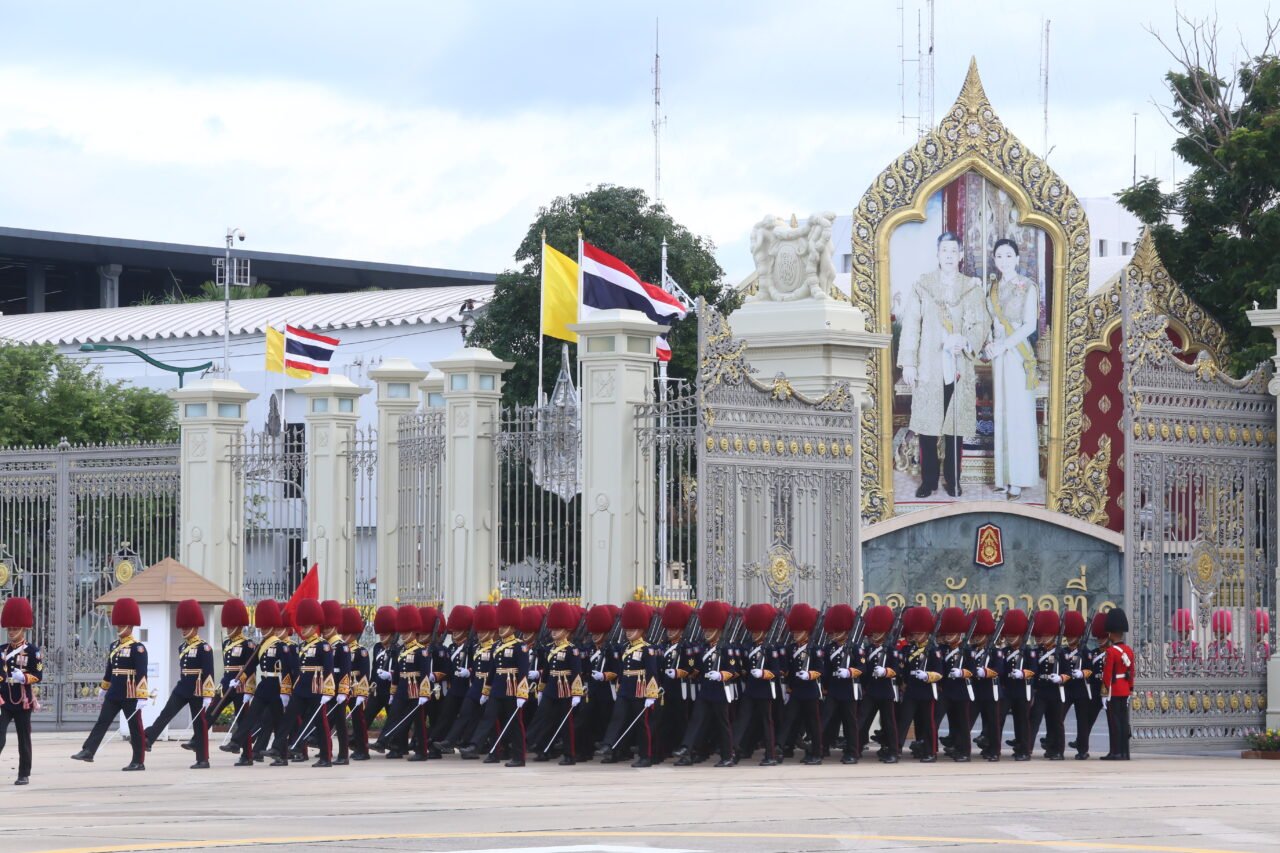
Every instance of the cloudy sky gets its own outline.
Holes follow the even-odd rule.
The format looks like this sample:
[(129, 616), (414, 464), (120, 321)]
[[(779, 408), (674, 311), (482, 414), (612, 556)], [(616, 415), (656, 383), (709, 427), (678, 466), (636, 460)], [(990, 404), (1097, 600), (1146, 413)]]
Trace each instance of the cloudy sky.
[[(242, 226), (255, 249), (492, 271), (504, 269), (537, 209), (555, 196), (607, 182), (653, 189), (652, 68), (655, 17), (661, 20), (664, 114), (662, 195), (674, 217), (716, 242), (722, 264), (734, 278), (750, 271), (746, 234), (763, 213), (849, 212), (875, 173), (915, 139), (915, 125), (900, 128), (897, 0), (786, 3), (727, 0), (664, 2), (410, 2), (30, 3), (0, 0), (5, 47), (0, 54), (0, 225), (216, 246), (227, 224)], [(1074, 0), (1070, 3), (939, 0), (936, 18), (936, 114), (954, 101), (971, 55), (976, 55), (988, 94), (1006, 124), (1039, 151), (1042, 141), (1039, 71), (1042, 19), (1051, 18), (1050, 161), (1080, 196), (1108, 195), (1130, 182), (1133, 114), (1138, 113), (1138, 172), (1171, 177), (1170, 132), (1153, 103), (1167, 100), (1161, 79), (1171, 62), (1146, 25), (1172, 37), (1175, 14), (1170, 0)], [(1266, 14), (1263, 2), (1231, 2), (1217, 11), (1227, 44), (1248, 43)], [(914, 56), (917, 0), (906, 0), (908, 53)], [(1179, 0), (1183, 12), (1196, 17), (1214, 13), (1210, 0)], [(915, 79), (908, 71), (908, 112), (915, 114)]]

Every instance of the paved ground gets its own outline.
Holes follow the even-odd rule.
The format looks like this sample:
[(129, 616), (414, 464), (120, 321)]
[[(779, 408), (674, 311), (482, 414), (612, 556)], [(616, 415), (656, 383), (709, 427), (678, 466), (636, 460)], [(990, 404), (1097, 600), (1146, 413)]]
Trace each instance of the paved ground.
[[(121, 774), (128, 747), (118, 740), (105, 746), (92, 766), (68, 760), (81, 736), (37, 734), (35, 770), (30, 787), (5, 789), (0, 808), (0, 851), (72, 851), (231, 849), (268, 846), (273, 851), (558, 851), (624, 853), (640, 850), (685, 851), (1010, 850), (1274, 851), (1280, 848), (1280, 763), (1215, 757), (1189, 758), (1145, 756), (1127, 764), (1065, 761), (883, 766), (870, 760), (852, 768), (829, 762), (823, 766), (654, 768), (646, 770), (591, 764), (570, 768), (542, 764), (514, 770), (451, 759), (414, 765), (377, 758), (361, 765), (323, 770), (307, 766), (235, 768), (222, 752), (209, 771), (189, 771), (191, 756), (172, 742), (158, 743), (143, 774)], [(3, 784), (15, 775), (16, 751), (12, 742), (0, 759)]]

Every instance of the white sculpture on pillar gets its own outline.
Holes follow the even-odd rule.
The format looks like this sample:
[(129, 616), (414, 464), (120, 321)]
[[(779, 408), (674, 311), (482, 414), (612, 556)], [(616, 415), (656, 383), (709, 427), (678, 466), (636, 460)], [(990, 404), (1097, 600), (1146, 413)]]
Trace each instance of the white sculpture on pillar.
[(750, 239), (751, 252), (755, 262), (758, 282), (757, 292), (747, 299), (751, 302), (788, 302), (807, 299), (826, 300), (834, 295), (835, 270), (832, 258), (831, 235), (835, 212), (813, 213), (803, 224), (792, 215), (789, 225), (784, 225), (778, 217), (767, 215), (753, 228)]

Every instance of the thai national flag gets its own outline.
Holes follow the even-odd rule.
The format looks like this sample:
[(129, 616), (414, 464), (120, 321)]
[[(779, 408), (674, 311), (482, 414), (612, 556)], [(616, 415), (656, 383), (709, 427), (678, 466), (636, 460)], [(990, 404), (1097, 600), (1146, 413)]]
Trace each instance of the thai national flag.
[[(595, 310), (626, 309), (640, 311), (657, 323), (668, 326), (674, 321), (684, 318), (689, 311), (677, 299), (659, 287), (643, 282), (627, 264), (607, 253), (585, 242), (582, 245), (580, 270), (582, 278), (580, 316), (586, 320)], [(660, 336), (657, 340), (657, 354), (660, 361), (671, 360), (671, 350), (665, 338)]]
[(322, 335), (291, 325), (286, 325), (284, 362), (286, 367), (318, 374), (325, 374), (329, 373), (328, 364), (339, 343), (339, 339)]

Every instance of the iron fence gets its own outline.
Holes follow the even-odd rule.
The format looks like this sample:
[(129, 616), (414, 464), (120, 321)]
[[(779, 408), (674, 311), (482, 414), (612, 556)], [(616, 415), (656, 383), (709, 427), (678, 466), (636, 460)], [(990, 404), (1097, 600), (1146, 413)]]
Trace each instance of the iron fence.
[(353, 569), (353, 604), (360, 606), (374, 605), (377, 600), (377, 537), (379, 522), (377, 499), (378, 453), (378, 439), (376, 427), (356, 428), (346, 452), (350, 475), (352, 479), (350, 497), (353, 504), (351, 509), (354, 520), (354, 532), (350, 563)]
[(397, 599), (404, 602), (425, 603), (439, 598), (441, 594), (444, 547), (444, 526), (443, 487), (446, 443), (445, 434), (445, 409), (436, 408), (401, 416), (398, 425), (398, 579)]
[(250, 605), (266, 598), (286, 600), (298, 586), (306, 570), (306, 533), (307, 527), (306, 482), (307, 459), (304, 424), (289, 423), (280, 432), (248, 430), (234, 440), (230, 450), (230, 462), (239, 486), (226, 498), (234, 502), (238, 493), (243, 494), (241, 505), (232, 507), (233, 518), (240, 518), (239, 540), (243, 556), (243, 597)]
[(698, 400), (696, 392), (689, 384), (681, 388), (674, 397), (668, 397), (663, 380), (659, 379), (658, 400), (635, 406), (637, 454), (636, 482), (637, 494), (644, 494), (643, 479), (655, 478), (654, 507), (641, 509), (642, 516), (636, 519), (642, 526), (651, 521), (655, 538), (654, 563), (649, 571), (646, 591), (656, 598), (666, 600), (693, 598), (698, 578), (697, 543), (697, 428)]

